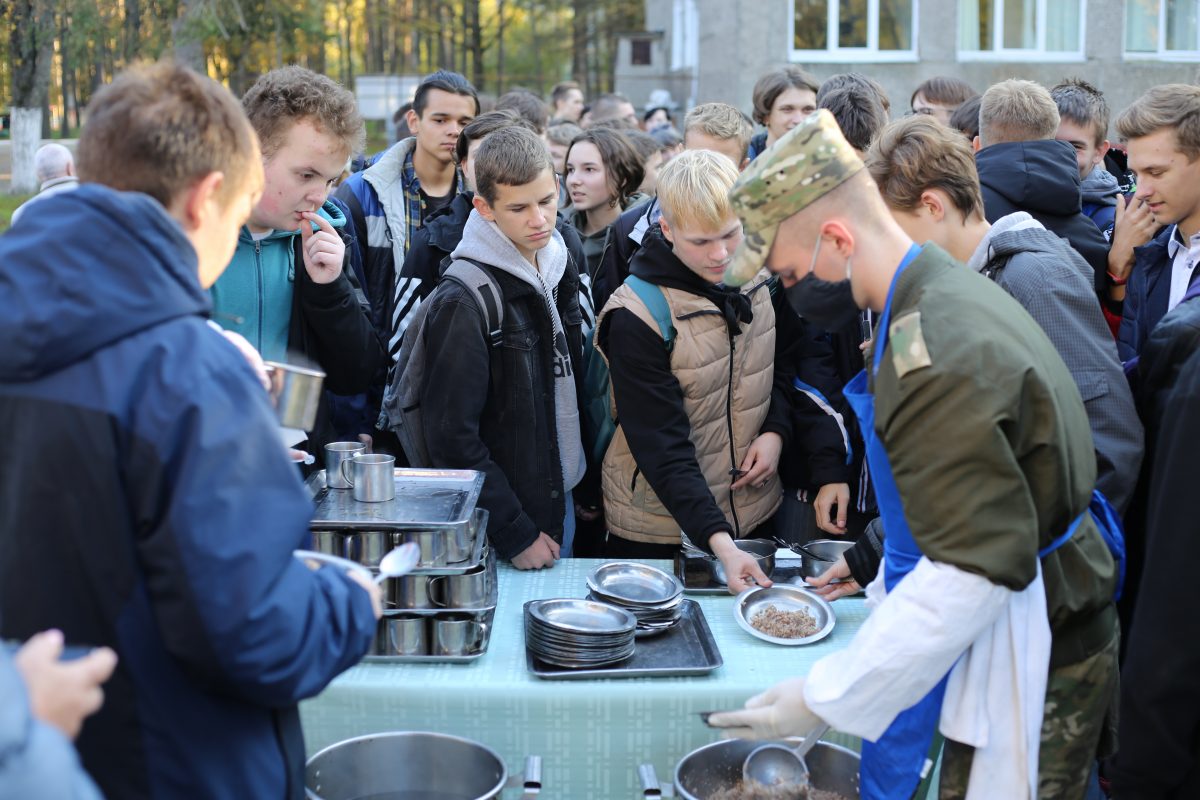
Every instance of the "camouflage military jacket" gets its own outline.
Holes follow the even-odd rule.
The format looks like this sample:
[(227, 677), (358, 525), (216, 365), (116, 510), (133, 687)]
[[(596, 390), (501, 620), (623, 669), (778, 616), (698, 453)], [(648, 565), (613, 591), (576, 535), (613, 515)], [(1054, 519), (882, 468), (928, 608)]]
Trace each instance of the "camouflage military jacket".
[[(924, 555), (1020, 591), (1035, 578), (1038, 554), (1086, 511), (1097, 473), (1087, 414), (1073, 378), (1044, 332), (1016, 301), (992, 282), (963, 267), (934, 245), (928, 245), (900, 276), (894, 288), (887, 349), (873, 378), (877, 432), (889, 457), (909, 528)], [(1112, 601), (1117, 567), (1089, 515), (1069, 541), (1042, 561), (1054, 647), (1051, 666), (1074, 663), (1102, 649), (1116, 633)]]

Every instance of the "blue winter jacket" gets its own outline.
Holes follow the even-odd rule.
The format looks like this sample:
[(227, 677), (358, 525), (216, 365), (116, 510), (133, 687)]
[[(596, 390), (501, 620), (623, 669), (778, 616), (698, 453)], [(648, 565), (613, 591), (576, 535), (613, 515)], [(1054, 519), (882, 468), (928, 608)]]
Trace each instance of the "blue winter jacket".
[(1127, 284), (1118, 341), (1119, 357), (1126, 363), (1139, 354), (1150, 333), (1166, 313), (1169, 302), (1172, 260), (1168, 248), (1170, 237), (1175, 234), (1176, 226), (1170, 224), (1148, 243), (1135, 249), (1135, 264)]
[(110, 645), (121, 657), (101, 710), (86, 721), (77, 743), (84, 765), (109, 798), (302, 798), (304, 746), (296, 705), (360, 659), (370, 644), (375, 625), (367, 593), (333, 568), (311, 571), (290, 554), (308, 544), (311, 503), (294, 466), (286, 459), (266, 396), (238, 351), (206, 323), (210, 301), (199, 283), (196, 255), (179, 226), (150, 197), (90, 185), (45, 201), (44, 213), (24, 218), (0, 240), (0, 424), (9, 453), (0, 463), (0, 637), (22, 640), (42, 629), (58, 627), (71, 645)]

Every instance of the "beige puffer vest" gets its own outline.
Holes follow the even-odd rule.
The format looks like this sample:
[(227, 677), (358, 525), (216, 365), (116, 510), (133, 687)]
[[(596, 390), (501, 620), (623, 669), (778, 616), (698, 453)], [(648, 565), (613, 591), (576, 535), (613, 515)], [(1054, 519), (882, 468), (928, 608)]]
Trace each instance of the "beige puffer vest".
[[(732, 353), (726, 322), (711, 301), (689, 292), (661, 287), (669, 306), (677, 333), (670, 359), (672, 372), (681, 386), (699, 466), (734, 535), (743, 537), (771, 517), (782, 501), (782, 488), (777, 474), (761, 488), (750, 486), (732, 494), (730, 469), (739, 468), (752, 441), (759, 435), (769, 410), (774, 373), (775, 316), (767, 283), (771, 275), (764, 270), (742, 290), (752, 300), (753, 320), (734, 341)], [(639, 471), (619, 423), (604, 460), (602, 476), (606, 522), (611, 533), (629, 540), (660, 544), (680, 544), (680, 528)], [(623, 285), (611, 296), (595, 326), (598, 332), (606, 315), (625, 307), (658, 334), (659, 325), (632, 289)], [(736, 462), (731, 461), (730, 439), (731, 429)], [(610, 356), (596, 346), (605, 359)]]

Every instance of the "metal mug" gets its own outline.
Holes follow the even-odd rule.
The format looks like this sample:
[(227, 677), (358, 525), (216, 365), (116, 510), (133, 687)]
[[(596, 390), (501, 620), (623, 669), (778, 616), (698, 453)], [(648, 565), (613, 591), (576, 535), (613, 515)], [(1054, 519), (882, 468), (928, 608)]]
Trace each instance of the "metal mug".
[(445, 562), (450, 563), (456, 563), (468, 560), (473, 555), (476, 531), (476, 526), (469, 525), (458, 527), (451, 531), (445, 531), (443, 535), (445, 542)]
[(487, 624), (467, 614), (453, 614), (433, 618), (432, 645), (432, 654), (440, 656), (459, 656), (473, 654), (481, 649), (487, 636), (488, 628)]
[(441, 567), (447, 565), (447, 541), (453, 535), (444, 530), (429, 529), (425, 530), (412, 530), (400, 532), (399, 537), (402, 541), (396, 544), (411, 542), (418, 545), (420, 552), (420, 557), (417, 566), (422, 568), (433, 567)]
[(331, 489), (351, 489), (352, 485), (342, 472), (341, 466), (343, 462), (351, 459), (357, 454), (366, 452), (365, 444), (358, 442), (334, 442), (325, 445), (326, 486)]
[(378, 654), (389, 656), (411, 656), (428, 654), (426, 618), (415, 614), (388, 614), (379, 621), (380, 640)]
[(346, 534), (341, 534), (345, 540), (345, 557), (364, 566), (377, 569), (383, 557), (394, 548), (394, 534), (390, 532), (376, 531), (363, 531)]
[(473, 609), (483, 607), (487, 602), (490, 585), (489, 577), (486, 567), (482, 565), (464, 573), (455, 575), (437, 576), (430, 578), (428, 594), (433, 606), (450, 608)]
[(264, 364), (270, 385), (269, 395), (272, 406), (282, 427), (309, 431), (314, 427), (321, 397), (325, 373), (319, 369), (265, 360)]
[(395, 496), (394, 456), (381, 454), (355, 454), (352, 458), (343, 461), (340, 468), (342, 475), (353, 489), (354, 500), (362, 502), (383, 502), (393, 500)]
[(410, 575), (390, 580), (389, 602), (396, 607), (406, 609), (425, 609), (437, 607), (431, 599), (429, 591), (430, 578), (422, 575)]
[(313, 531), (312, 536), (312, 550), (316, 552), (341, 557), (346, 557), (346, 538), (344, 534), (334, 531)]

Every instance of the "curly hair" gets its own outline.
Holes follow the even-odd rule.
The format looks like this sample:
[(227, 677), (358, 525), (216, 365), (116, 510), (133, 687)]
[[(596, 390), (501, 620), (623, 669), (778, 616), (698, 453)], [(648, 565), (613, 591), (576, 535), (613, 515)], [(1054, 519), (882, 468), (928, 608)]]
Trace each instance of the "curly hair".
[(365, 130), (353, 94), (332, 79), (298, 66), (288, 66), (268, 72), (259, 78), (243, 97), (242, 105), (259, 138), (264, 156), (269, 158), (278, 150), (291, 126), (297, 121), (308, 120), (319, 130), (340, 142), (348, 157), (362, 150), (365, 143)]

